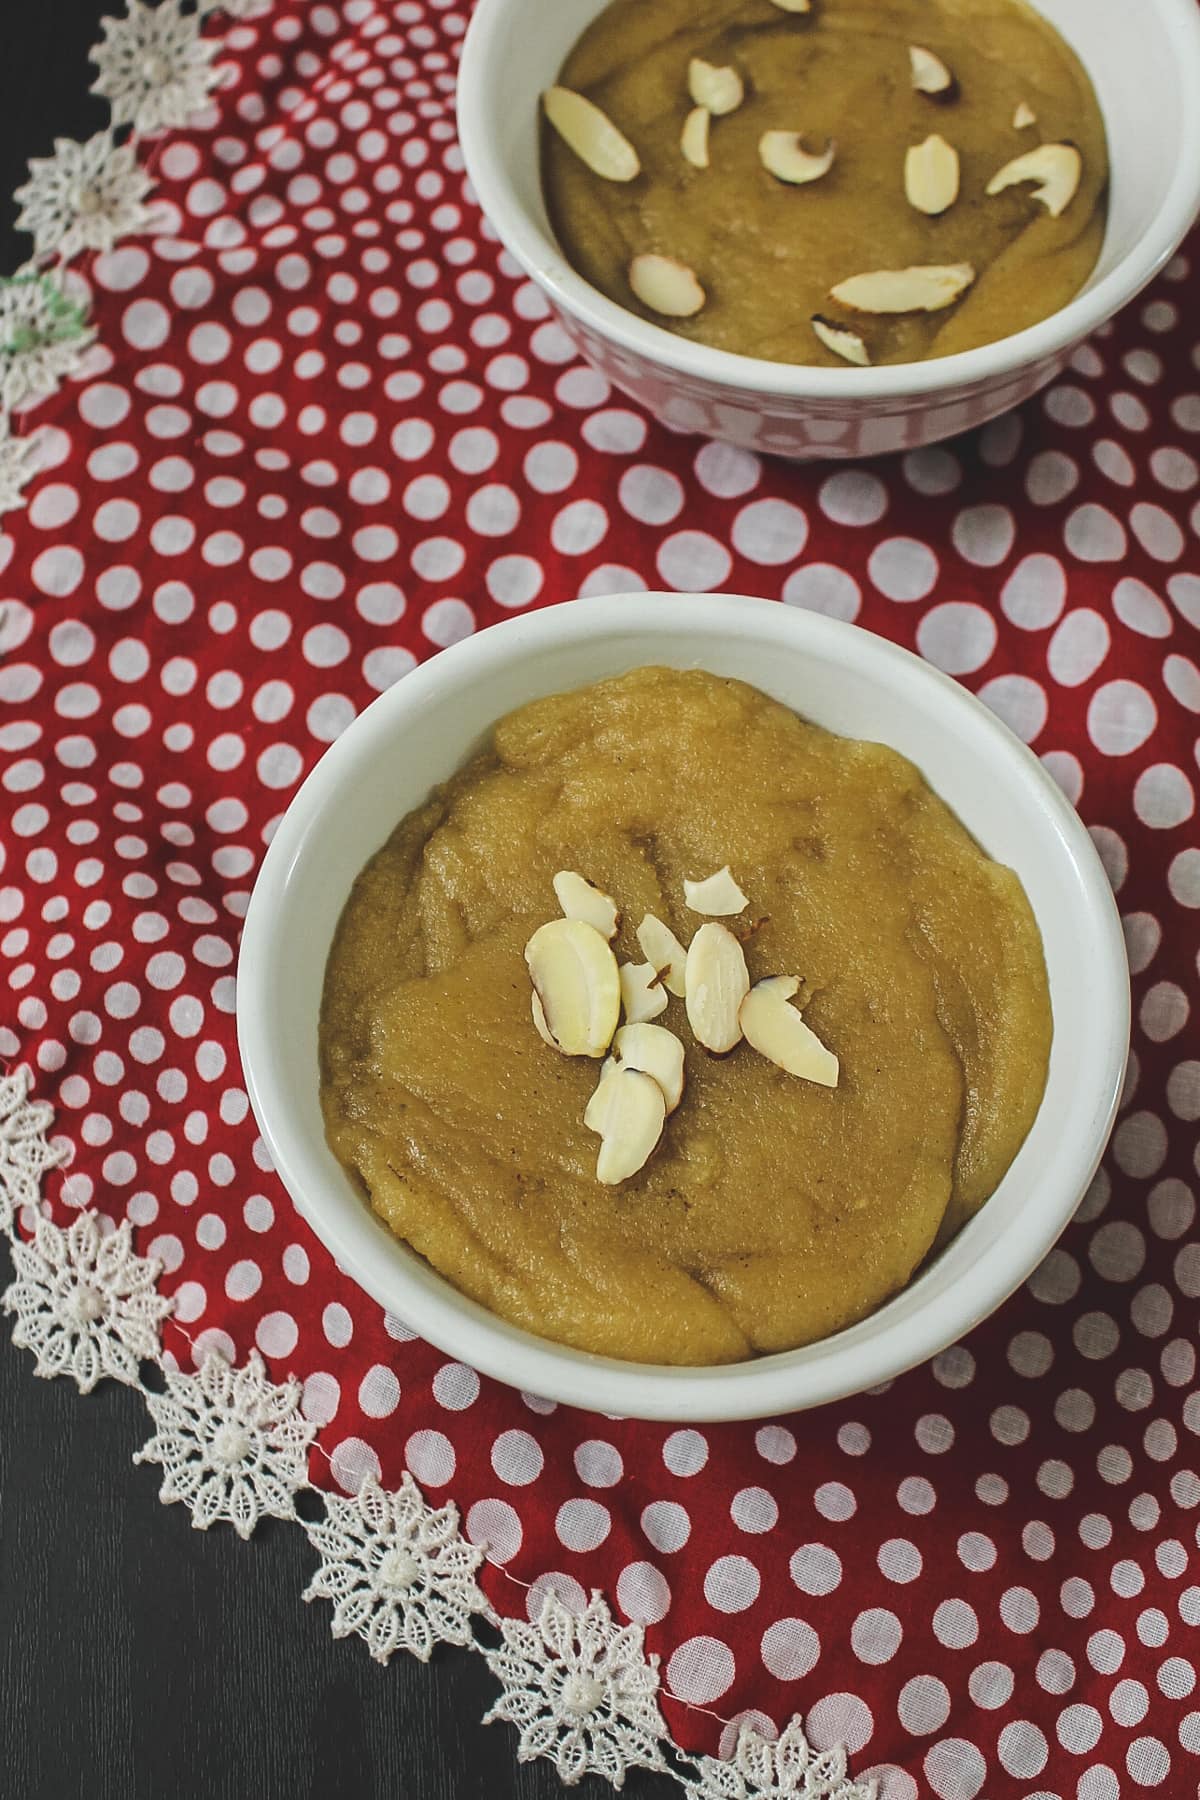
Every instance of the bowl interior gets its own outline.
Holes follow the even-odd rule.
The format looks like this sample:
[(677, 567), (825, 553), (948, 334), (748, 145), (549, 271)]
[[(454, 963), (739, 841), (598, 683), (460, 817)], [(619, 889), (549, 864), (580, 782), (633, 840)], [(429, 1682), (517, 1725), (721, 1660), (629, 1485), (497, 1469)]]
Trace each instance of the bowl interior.
[[(277, 1167), (302, 1212), (353, 1278), (423, 1336), (484, 1371), (548, 1397), (637, 1416), (680, 1418), (762, 1416), (857, 1392), (933, 1354), (998, 1304), (1035, 1266), (1071, 1215), (1104, 1147), (1119, 1094), (1128, 1039), (1128, 981), (1119, 919), (1091, 840), (1036, 758), (967, 692), (911, 655), (855, 627), (762, 600), (641, 594), (578, 602), (505, 622), (443, 653), (375, 701), (326, 754), (291, 805), (263, 865), (247, 919), (238, 980), (238, 1028), (250, 1097)], [(1045, 1098), (1032, 1132), (994, 1198), (918, 1280), (874, 1316), (822, 1344), (717, 1370), (679, 1370), (620, 1363), (567, 1350), (510, 1327), (456, 1293), (377, 1222), (325, 1145), (316, 1084), (318, 1017), (326, 956), (353, 878), (396, 823), (459, 765), (497, 719), (524, 702), (647, 663), (703, 668), (750, 682), (832, 731), (889, 743), (911, 758), (988, 851), (1018, 871), (1041, 925), (1056, 1029)]]
[[(1143, 0), (1134, 8), (1125, 0), (1035, 0), (1036, 7), (1075, 49), (1093, 81), (1106, 123), (1113, 172), (1107, 233), (1099, 262), (1083, 292), (1087, 293), (1118, 267), (1152, 228), (1176, 181), (1188, 90), (1196, 86), (1195, 18), (1185, 19), (1181, 0)], [(475, 117), (464, 117), (464, 145), (486, 147), (487, 192), (482, 197), (506, 237), (520, 218), (524, 248), (537, 273), (571, 285), (579, 279), (566, 270), (546, 217), (538, 168), (538, 94), (555, 80), (565, 56), (586, 26), (602, 11), (607, 0), (502, 0), (484, 0), (474, 28), (480, 36), (467, 50), (474, 77), (464, 84)], [(478, 182), (486, 177), (481, 158), (468, 158)]]

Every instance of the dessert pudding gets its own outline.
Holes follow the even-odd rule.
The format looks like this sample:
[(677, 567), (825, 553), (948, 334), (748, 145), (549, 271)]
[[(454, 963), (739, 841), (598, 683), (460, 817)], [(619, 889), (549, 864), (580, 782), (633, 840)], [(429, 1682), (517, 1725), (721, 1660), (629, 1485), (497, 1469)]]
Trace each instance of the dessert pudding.
[(582, 35), (543, 101), (542, 177), (549, 218), (567, 259), (602, 294), (649, 319), (714, 348), (786, 363), (875, 365), (950, 355), (1008, 336), (1056, 312), (1084, 286), (1099, 256), (1106, 224), (1108, 168), (1104, 122), (1090, 81), (1078, 58), (1045, 18), (1021, 0), (658, 0), (613, 0)]
[(717, 1364), (806, 1344), (859, 1320), (906, 1284), (928, 1253), (988, 1200), (1024, 1140), (1042, 1101), (1053, 1024), (1039, 930), (1018, 878), (986, 855), (909, 761), (888, 747), (829, 734), (753, 688), (703, 672), (644, 668), (525, 706), (497, 724), (487, 745), (397, 828), (356, 879), (327, 962), (320, 1032), (321, 1097), (328, 1143), (382, 1220), (455, 1287), (519, 1327), (586, 1351), (657, 1364)]

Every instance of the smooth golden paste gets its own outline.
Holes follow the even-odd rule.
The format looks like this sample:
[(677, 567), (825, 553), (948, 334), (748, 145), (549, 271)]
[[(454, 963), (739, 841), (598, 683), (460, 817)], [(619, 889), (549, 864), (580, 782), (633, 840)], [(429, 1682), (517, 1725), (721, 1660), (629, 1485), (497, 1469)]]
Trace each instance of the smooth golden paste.
[[(888, 748), (828, 734), (746, 685), (701, 673), (648, 668), (525, 706), (495, 727), (493, 743), (404, 821), (355, 881), (326, 970), (321, 1032), (321, 1092), (329, 1143), (388, 1225), (464, 1293), (529, 1331), (594, 1352), (657, 1363), (718, 1363), (808, 1343), (863, 1317), (906, 1283), (935, 1241), (963, 1223), (992, 1193), (1031, 1126), (1043, 1092), (1052, 1023), (1040, 936), (1018, 878), (986, 856), (907, 759)], [(556, 911), (551, 880), (559, 869), (577, 869), (620, 901), (619, 959), (642, 960), (634, 932), (647, 910), (667, 921), (686, 945), (701, 921), (683, 905), (683, 882), (728, 862), (765, 923), (745, 946), (751, 978), (782, 971), (801, 975), (803, 1016), (842, 1062), (836, 1090), (792, 1078), (744, 1045), (717, 1059), (694, 1043), (678, 998), (659, 1019), (686, 1043), (686, 1092), (649, 1164), (618, 1188), (596, 1182), (596, 1140), (581, 1123), (600, 1065), (551, 1050), (533, 1029), (524, 943)]]
[[(642, 171), (630, 182), (601, 179), (543, 122), (543, 184), (551, 222), (569, 262), (610, 299), (703, 344), (781, 362), (846, 366), (814, 336), (810, 318), (821, 314), (860, 331), (874, 363), (905, 362), (962, 351), (1010, 335), (1056, 312), (1080, 290), (1095, 267), (1105, 231), (1108, 173), (1106, 135), (1096, 96), (1080, 61), (1048, 22), (1021, 0), (815, 0), (810, 14), (785, 13), (769, 0), (614, 0), (581, 36), (558, 79), (597, 104), (637, 150)], [(889, 318), (856, 313), (829, 299), (832, 286), (868, 271), (967, 262), (978, 275), (962, 300), (942, 311)], [(1052, 218), (1025, 183), (988, 198), (987, 183), (1009, 160), (1049, 142), (1074, 144), (1083, 156), (1079, 188), (1061, 216)], [(708, 169), (691, 167), (680, 151), (681, 130), (690, 108), (686, 70), (692, 56), (738, 70), (746, 86), (743, 104), (710, 122)], [(693, 270), (708, 298), (694, 318), (662, 318), (633, 297), (630, 260), (645, 253), (669, 256)], [(906, 200), (905, 155), (932, 134), (943, 136), (960, 155), (960, 196), (941, 216), (928, 217)], [(762, 167), (758, 145), (764, 131), (798, 132), (813, 149), (836, 140), (836, 161), (827, 176), (791, 187)], [(937, 102), (913, 90), (907, 46), (925, 46), (946, 63), (958, 85), (954, 98)], [(1022, 104), (1036, 116), (1031, 127), (1013, 124)]]

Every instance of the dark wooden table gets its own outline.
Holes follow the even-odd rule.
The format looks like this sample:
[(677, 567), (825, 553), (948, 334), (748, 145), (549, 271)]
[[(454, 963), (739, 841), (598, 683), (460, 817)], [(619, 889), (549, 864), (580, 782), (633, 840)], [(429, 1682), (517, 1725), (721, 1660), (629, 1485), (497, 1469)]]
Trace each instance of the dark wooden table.
[[(225, 1526), (197, 1533), (183, 1507), (158, 1505), (158, 1470), (130, 1463), (151, 1428), (139, 1395), (108, 1384), (82, 1399), (68, 1380), (35, 1381), (30, 1356), (12, 1349), (7, 1324), (0, 1325), (0, 1795), (5, 1800), (486, 1800), (550, 1800), (564, 1791), (549, 1764), (516, 1765), (512, 1728), (479, 1724), (495, 1693), (483, 1660), (463, 1652), (440, 1653), (427, 1668), (400, 1652), (385, 1669), (373, 1663), (360, 1639), (333, 1641), (327, 1604), (304, 1605), (299, 1597), (314, 1568), (312, 1553), (298, 1527), (269, 1522), (245, 1545)], [(29, 254), (29, 239), (12, 231), (11, 193), (23, 177), (26, 157), (50, 153), (55, 135), (83, 138), (106, 124), (105, 108), (87, 91), (95, 72), (86, 60), (103, 8), (98, 0), (3, 0), (0, 111), (0, 271), (10, 271)], [(680, 1791), (666, 1778), (634, 1778), (625, 1790), (639, 1800), (661, 1800)], [(590, 1779), (574, 1791), (584, 1800), (612, 1794), (606, 1783)], [(7, 1254), (0, 1250), (0, 1286), (10, 1279)]]

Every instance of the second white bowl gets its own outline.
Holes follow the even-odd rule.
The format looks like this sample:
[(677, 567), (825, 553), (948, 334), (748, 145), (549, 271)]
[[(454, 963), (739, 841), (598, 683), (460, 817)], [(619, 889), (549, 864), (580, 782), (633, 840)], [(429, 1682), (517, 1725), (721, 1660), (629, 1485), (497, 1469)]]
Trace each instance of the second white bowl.
[(864, 456), (917, 447), (979, 425), (1029, 397), (1057, 374), (1077, 345), (1139, 292), (1172, 256), (1200, 208), (1200, 9), (1186, 0), (1036, 0), (1036, 5), (1079, 54), (1095, 86), (1107, 128), (1112, 175), (1107, 235), (1097, 268), (1081, 294), (1050, 318), (994, 344), (933, 361), (866, 369), (786, 365), (715, 350), (663, 329), (603, 296), (568, 265), (551, 231), (542, 196), (538, 158), (539, 96), (556, 78), (568, 51), (607, 0), (479, 0), (464, 45), (458, 85), (459, 134), (471, 184), (504, 245), (545, 293), (574, 345), (606, 376), (673, 427), (796, 458)]

